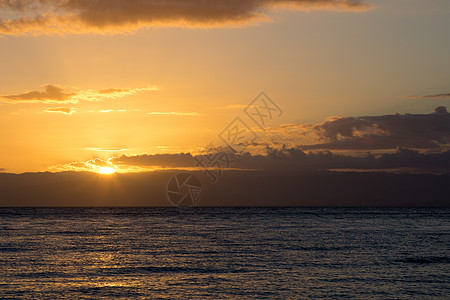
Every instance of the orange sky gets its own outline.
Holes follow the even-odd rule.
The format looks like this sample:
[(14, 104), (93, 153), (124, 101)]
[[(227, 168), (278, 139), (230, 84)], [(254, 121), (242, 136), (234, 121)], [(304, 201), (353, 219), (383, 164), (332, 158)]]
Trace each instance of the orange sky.
[(450, 43), (448, 39), (450, 5), (448, 1), (338, 1), (211, 1), (205, 6), (202, 1), (186, 1), (186, 6), (180, 7), (177, 1), (161, 1), (157, 8), (152, 1), (143, 2), (125, 1), (97, 1), (95, 6), (83, 1), (36, 1), (21, 1), (21, 7), (0, 0), (0, 168), (8, 172), (44, 171), (73, 162), (84, 162), (97, 157), (107, 159), (113, 156), (149, 153), (184, 152), (197, 150), (213, 141), (219, 144), (218, 134), (237, 116), (243, 116), (242, 109), (263, 90), (283, 109), (284, 114), (269, 125), (274, 128), (287, 124), (312, 124), (325, 122), (329, 116), (353, 116), (398, 113), (429, 113), (438, 105), (448, 106), (449, 96), (407, 98), (411, 95), (424, 96), (448, 93), (448, 79), (450, 75)]

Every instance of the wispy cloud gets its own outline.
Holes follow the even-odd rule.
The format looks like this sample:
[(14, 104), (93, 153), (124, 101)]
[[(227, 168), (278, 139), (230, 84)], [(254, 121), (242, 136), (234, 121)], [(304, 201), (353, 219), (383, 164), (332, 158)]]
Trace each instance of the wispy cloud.
[(405, 96), (402, 98), (448, 98), (450, 97), (450, 93), (442, 93), (444, 94), (440, 94), (424, 95), (415, 95)]
[(73, 98), (78, 94), (73, 92), (68, 92), (62, 87), (55, 85), (44, 85), (44, 91), (30, 91), (17, 94), (7, 95), (0, 95), (0, 99), (9, 102), (73, 102)]
[(49, 108), (45, 110), (44, 111), (44, 112), (55, 113), (60, 113), (70, 115), (76, 112), (77, 111), (73, 108), (67, 107), (60, 107), (56, 108)]
[(214, 109), (225, 110), (242, 109), (244, 109), (248, 107), (250, 105), (246, 104), (233, 104), (235, 105), (231, 105), (216, 107), (214, 107)]
[(126, 151), (129, 149), (123, 148), (114, 147), (106, 148), (90, 147), (86, 147), (85, 150), (93, 151), (106, 152), (119, 152)]
[(151, 115), (168, 115), (185, 116), (198, 116), (202, 114), (195, 112), (149, 112), (146, 114)]
[(183, 0), (119, 0), (115, 1), (107, 0), (88, 1), (84, 0), (0, 0), (0, 8), (7, 17), (0, 21), (0, 34), (9, 35), (37, 34), (98, 33), (132, 32), (140, 28), (168, 26), (189, 27), (235, 27), (268, 20), (266, 12), (274, 9), (315, 10), (362, 11), (370, 9), (370, 5), (360, 0), (222, 0)]
[(148, 91), (154, 91), (159, 89), (156, 87), (152, 86), (141, 88), (124, 88), (98, 89), (100, 90), (92, 89), (82, 89), (62, 87), (57, 85), (44, 85), (44, 91), (29, 91), (17, 94), (5, 95), (0, 95), (0, 101), (12, 103), (77, 103), (81, 101), (88, 101), (95, 102), (121, 98)]
[(103, 113), (118, 112), (124, 112), (128, 111), (124, 109), (119, 110), (109, 109), (103, 109), (105, 110), (101, 110), (98, 112)]

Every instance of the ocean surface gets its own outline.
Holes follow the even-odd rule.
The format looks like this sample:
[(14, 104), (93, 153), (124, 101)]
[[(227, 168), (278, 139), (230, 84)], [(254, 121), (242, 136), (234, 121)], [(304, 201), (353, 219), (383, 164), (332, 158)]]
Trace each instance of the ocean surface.
[(317, 298), (386, 299), (450, 299), (450, 209), (426, 208), (67, 208), (42, 208), (14, 209), (0, 208), (0, 299), (7, 299), (192, 299), (294, 299)]

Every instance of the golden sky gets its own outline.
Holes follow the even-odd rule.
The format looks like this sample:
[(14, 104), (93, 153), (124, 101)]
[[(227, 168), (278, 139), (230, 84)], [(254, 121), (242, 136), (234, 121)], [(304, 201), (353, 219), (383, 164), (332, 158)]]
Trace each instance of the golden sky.
[[(327, 120), (334, 126), (345, 116), (374, 116), (399, 113), (428, 114), (438, 106), (449, 106), (450, 41), (447, 37), (450, 23), (450, 2), (443, 0), (356, 1), (350, 0), (300, 0), (144, 1), (34, 0), (0, 1), (0, 169), (9, 172), (45, 171), (76, 162), (84, 162), (97, 158), (105, 160), (123, 155), (194, 152), (213, 141), (220, 145), (218, 135), (235, 117), (243, 115), (243, 108), (263, 90), (282, 108), (284, 114), (271, 123), (267, 136), (282, 132), (285, 139), (285, 128), (308, 129), (312, 134), (329, 133)], [(366, 134), (368, 128), (353, 127)], [(298, 144), (311, 142), (304, 136)]]

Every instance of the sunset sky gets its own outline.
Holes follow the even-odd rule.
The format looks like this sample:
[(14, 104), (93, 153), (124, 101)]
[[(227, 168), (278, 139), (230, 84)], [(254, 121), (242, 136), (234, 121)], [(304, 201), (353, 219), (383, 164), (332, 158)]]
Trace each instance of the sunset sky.
[(365, 152), (392, 151), (399, 147), (436, 152), (447, 150), (450, 143), (449, 117), (444, 108), (434, 110), (439, 106), (450, 107), (450, 0), (371, 0), (363, 1), (341, 0), (230, 0), (190, 1), (30, 0), (14, 1), (0, 0), (0, 171), (15, 173), (45, 171), (77, 170), (79, 162), (106, 160), (112, 158), (185, 152), (196, 153), (211, 142), (221, 146), (219, 135), (229, 123), (239, 116), (245, 118), (243, 110), (263, 90), (281, 109), (284, 114), (272, 120), (261, 134), (261, 145), (275, 147), (285, 145), (309, 151), (322, 150)]

